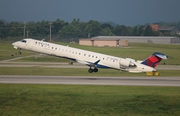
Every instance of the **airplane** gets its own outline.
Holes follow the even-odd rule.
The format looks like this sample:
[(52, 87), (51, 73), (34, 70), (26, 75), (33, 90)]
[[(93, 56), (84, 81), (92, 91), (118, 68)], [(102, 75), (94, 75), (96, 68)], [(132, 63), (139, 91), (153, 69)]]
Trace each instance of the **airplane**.
[(85, 65), (89, 66), (88, 73), (98, 72), (98, 68), (107, 68), (114, 69), (127, 72), (133, 73), (152, 72), (156, 72), (156, 70), (155, 68), (162, 59), (169, 59), (167, 58), (169, 57), (164, 54), (159, 52), (155, 52), (149, 57), (143, 61), (137, 61), (133, 59), (129, 58), (122, 58), (104, 54), (99, 53), (86, 50), (79, 49), (67, 46), (65, 46), (48, 42), (46, 42), (43, 40), (36, 40), (31, 38), (28, 38), (12, 43), (15, 49), (22, 49), (35, 52), (41, 53), (58, 57), (69, 59)]

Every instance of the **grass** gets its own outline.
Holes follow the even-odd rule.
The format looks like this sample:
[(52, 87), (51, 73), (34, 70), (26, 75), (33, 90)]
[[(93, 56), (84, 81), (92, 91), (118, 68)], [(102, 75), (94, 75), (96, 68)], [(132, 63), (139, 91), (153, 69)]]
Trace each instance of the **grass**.
[(22, 58), (22, 59), (15, 60), (15, 62), (73, 62), (70, 60), (66, 59), (52, 56), (46, 55), (39, 55), (35, 56), (26, 58)]
[(36, 115), (40, 116), (49, 115), (54, 116), (58, 115), (75, 116), (84, 116), (88, 115), (107, 116), (112, 115), (110, 116), (115, 116), (119, 115), (124, 116), (145, 116), (143, 115), (150, 116), (176, 116), (180, 114), (180, 87), (161, 87), (127, 86), (94, 86), (86, 85), (88, 86), (72, 85), (36, 85), (14, 84), (0, 84), (0, 115), (3, 116), (13, 115), (24, 116), (24, 115), (29, 116)]
[[(17, 67), (19, 68), (11, 67), (0, 67), (0, 75), (43, 75), (62, 76), (103, 76), (112, 77), (117, 76), (115, 77), (126, 76), (144, 76), (147, 74), (143, 73), (134, 73), (122, 72), (117, 70), (109, 69), (99, 69), (99, 72), (97, 73), (88, 73), (88, 68), (80, 68), (82, 69), (76, 68), (50, 68), (32, 67)], [(173, 77), (174, 76), (178, 76), (180, 75), (180, 71), (178, 70), (158, 70), (158, 71), (160, 74), (160, 76), (165, 77), (169, 76)]]
[[(169, 45), (151, 44), (133, 43), (129, 43), (129, 48), (109, 47), (99, 47), (85, 46), (74, 44), (70, 44), (69, 46), (77, 48), (84, 49), (88, 50), (102, 53), (116, 56), (121, 57), (128, 57), (136, 59), (143, 60), (149, 56), (151, 54), (156, 51), (158, 51), (166, 54), (170, 56), (168, 60), (163, 60), (162, 63), (164, 62), (168, 65), (180, 65), (180, 53), (180, 46), (178, 45)], [(36, 74), (39, 75), (78, 75), (76, 76), (82, 75), (93, 76), (91, 75), (100, 76), (129, 76), (133, 75), (138, 76), (146, 75), (144, 74), (130, 74), (125, 72), (121, 72), (114, 70), (108, 70), (100, 69), (98, 73), (89, 74), (87, 73), (87, 69), (80, 69), (82, 70), (76, 69), (62, 69), (56, 68), (58, 69), (52, 68), (41, 68), (37, 67), (27, 68), (20, 68), (0, 67), (0, 74), (5, 74), (5, 75), (9, 74), (30, 75)], [(23, 51), (22, 55), (15, 54), (16, 52), (17, 54), (17, 50), (13, 48), (12, 43), (13, 42), (7, 42), (4, 41), (0, 42), (0, 60), (11, 59), (12, 57), (11, 55), (13, 54), (13, 58), (15, 57), (31, 55), (36, 54), (36, 53), (31, 52), (27, 51)], [(69, 60), (61, 58), (50, 56), (46, 56), (42, 55), (36, 58), (34, 57), (23, 58), (14, 61), (21, 62), (69, 62)], [(180, 75), (179, 71), (160, 71), (161, 76), (178, 76)], [(68, 45), (67, 43), (57, 43), (59, 44)]]
[[(33, 53), (28, 51), (24, 52), (22, 53), (24, 54), (18, 55), (18, 50), (14, 49), (12, 45), (13, 42), (9, 42), (8, 40), (8, 42), (4, 41), (0, 41), (0, 61), (3, 60), (11, 59), (12, 58), (22, 56), (25, 56), (35, 54)], [(13, 57), (12, 56), (13, 54)]]
[[(168, 45), (154, 44), (136, 43), (129, 43), (129, 47), (128, 48), (114, 47), (104, 47), (88, 46), (84, 46), (76, 44), (69, 44), (70, 47), (73, 47), (88, 50), (102, 53), (119, 57), (125, 58), (127, 57), (132, 58), (138, 60), (143, 60), (150, 56), (150, 55), (156, 51), (161, 52), (168, 55), (169, 57), (169, 59), (168, 60), (164, 60), (161, 62), (166, 62), (167, 65), (180, 65), (180, 46), (178, 45)], [(16, 54), (17, 52), (17, 50), (13, 48), (12, 43), (8, 42), (0, 42), (0, 60), (10, 59), (13, 57), (10, 55), (14, 55), (14, 57), (18, 57), (20, 56)], [(18, 62), (21, 61), (27, 62), (28, 61), (37, 61), (56, 62), (68, 62), (68, 60), (65, 60), (59, 59), (55, 57), (46, 56), (41, 58), (35, 59), (34, 57), (17, 60)], [(23, 50), (22, 55), (23, 56), (32, 55), (36, 53), (34, 53)], [(67, 43), (57, 43), (59, 44), (68, 45)], [(43, 59), (45, 60), (42, 60)]]
[[(94, 115), (103, 116), (115, 116), (119, 115), (124, 116), (155, 116), (178, 116), (180, 113), (180, 87), (161, 87), (127, 86), (106, 86), (74, 85), (55, 85), (21, 84), (0, 84), (0, 115), (3, 116), (15, 115), (22, 116), (32, 116), (36, 115), (41, 116), (49, 115), (54, 116), (60, 115), (73, 116), (71, 115), (78, 116)], [(83, 46), (72, 44), (70, 46), (116, 56), (121, 57), (128, 57), (136, 59), (142, 60), (146, 58), (151, 54), (156, 51), (162, 52), (170, 56), (169, 60), (165, 60), (166, 64), (176, 65), (180, 65), (180, 45), (168, 45), (146, 44), (130, 43), (130, 48), (103, 47), (99, 47)], [(108, 77), (117, 76), (143, 76), (146, 74), (142, 73), (136, 74), (132, 73), (120, 72), (116, 70), (99, 69), (98, 73), (89, 74), (86, 69), (49, 68), (31, 67), (0, 67), (0, 75), (43, 75), (80, 76), (110, 76)], [(12, 47), (11, 43), (7, 42), (0, 42), (0, 60), (12, 59), (12, 54), (16, 57), (20, 56), (14, 53), (18, 52)], [(34, 57), (28, 58), (24, 58), (16, 61), (30, 62), (28, 61), (39, 62), (41, 61), (46, 62), (68, 62), (70, 61), (50, 56), (42, 56), (35, 59)], [(180, 76), (180, 71), (176, 70), (159, 70), (161, 76)], [(24, 50), (21, 56), (25, 56), (35, 54)], [(65, 45), (65, 43), (60, 43)]]
[(164, 60), (161, 62), (165, 62), (170, 65), (180, 65), (180, 54), (176, 54), (179, 53), (180, 53), (180, 46), (178, 45), (173, 45), (155, 44), (137, 43), (129, 43), (129, 47), (128, 48), (114, 47), (104, 47), (86, 46), (82, 46), (75, 44), (70, 45), (70, 46), (82, 49), (84, 49), (92, 51), (98, 52), (115, 56), (125, 58), (127, 57), (132, 58), (136, 60), (143, 60), (150, 56), (152, 53), (157, 52), (161, 52), (169, 56), (169, 58), (168, 60)]

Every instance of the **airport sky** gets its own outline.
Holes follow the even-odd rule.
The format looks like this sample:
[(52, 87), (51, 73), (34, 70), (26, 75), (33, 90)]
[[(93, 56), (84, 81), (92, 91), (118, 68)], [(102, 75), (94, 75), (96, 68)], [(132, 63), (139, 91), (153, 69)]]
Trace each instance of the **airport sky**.
[(110, 21), (120, 25), (133, 26), (140, 24), (153, 23), (161, 21), (166, 22), (175, 22), (180, 21), (180, 0), (0, 0), (0, 19), (2, 19), (9, 22), (14, 21), (27, 21), (25, 22), (34, 21), (40, 21), (44, 20), (49, 21), (54, 21), (58, 18), (67, 22), (71, 22), (74, 18), (79, 19), (84, 22), (88, 22), (90, 20), (96, 20), (100, 22), (105, 22)]

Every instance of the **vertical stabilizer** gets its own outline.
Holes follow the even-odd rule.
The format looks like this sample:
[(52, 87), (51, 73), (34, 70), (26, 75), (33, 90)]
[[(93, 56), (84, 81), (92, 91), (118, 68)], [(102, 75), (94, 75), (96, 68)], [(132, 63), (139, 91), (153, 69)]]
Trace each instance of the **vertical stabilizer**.
[(162, 59), (166, 59), (169, 57), (164, 54), (157, 52), (156, 52), (154, 53), (148, 58), (141, 63), (142, 64), (155, 68)]

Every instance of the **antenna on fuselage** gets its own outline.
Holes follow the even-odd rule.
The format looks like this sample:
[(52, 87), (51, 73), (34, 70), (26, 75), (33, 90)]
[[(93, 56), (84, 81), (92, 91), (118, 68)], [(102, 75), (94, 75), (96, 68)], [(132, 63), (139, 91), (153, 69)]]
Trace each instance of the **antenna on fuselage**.
[(42, 41), (46, 40), (44, 39), (40, 40)]

